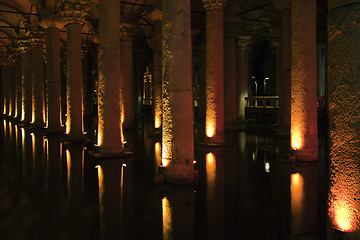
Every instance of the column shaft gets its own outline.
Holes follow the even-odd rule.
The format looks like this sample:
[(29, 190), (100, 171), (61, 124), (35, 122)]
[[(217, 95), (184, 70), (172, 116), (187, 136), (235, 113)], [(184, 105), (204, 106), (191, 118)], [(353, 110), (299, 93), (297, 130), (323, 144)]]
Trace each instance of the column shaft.
[(98, 97), (98, 144), (102, 152), (123, 152), (123, 143), (121, 107), (120, 103), (121, 97), (120, 72), (120, 2), (116, 0), (109, 0), (105, 2), (100, 0), (99, 9), (99, 68)]
[(153, 65), (153, 90), (154, 94), (153, 96), (154, 102), (153, 100), (154, 108), (154, 127), (158, 129), (159, 128), (161, 127), (162, 123), (162, 22), (163, 21), (159, 20), (154, 22), (154, 28), (154, 42)]
[(316, 106), (317, 96), (316, 90), (317, 78), (316, 42), (316, 1), (310, 0), (292, 0), (292, 6), (291, 19), (292, 24), (291, 35), (292, 42), (291, 49), (291, 148), (296, 151), (295, 156), (298, 161), (316, 161), (318, 157), (317, 119), (317, 110)]
[(223, 37), (223, 7), (218, 8), (210, 8), (206, 10), (206, 71), (207, 75), (206, 84), (206, 91), (207, 98), (206, 107), (206, 142), (211, 143), (222, 143), (225, 141), (224, 134), (224, 57), (223, 46), (224, 42)]
[(69, 140), (77, 140), (83, 138), (83, 121), (82, 86), (82, 79), (81, 38), (81, 26), (79, 22), (71, 22), (67, 24), (67, 92), (67, 113), (66, 132)]
[(193, 181), (194, 175), (193, 160), (194, 156), (193, 137), (193, 107), (192, 84), (191, 24), (190, 23), (190, 0), (176, 1), (178, 0), (165, 0), (162, 5), (163, 11), (163, 79), (162, 87), (163, 105), (162, 144), (162, 153), (163, 165), (166, 166), (165, 173), (165, 181), (183, 183)]
[(16, 102), (16, 68), (15, 61), (12, 61), (12, 64), (8, 67), (10, 67), (9, 72), (10, 88), (10, 101), (9, 112), (9, 116), (13, 117), (15, 116)]
[(120, 55), (121, 57), (121, 78), (123, 90), (123, 111), (122, 113), (124, 116), (123, 128), (133, 128), (135, 124), (135, 118), (134, 103), (135, 99), (134, 94), (133, 71), (133, 39), (126, 39), (121, 41)]
[(236, 79), (237, 81), (236, 72), (236, 54), (235, 36), (230, 36), (225, 39), (225, 45), (224, 43), (225, 49), (224, 51), (225, 57), (224, 61), (225, 65), (224, 64), (225, 71), (224, 76), (226, 84), (225, 85), (225, 98), (224, 96), (225, 108), (224, 112), (225, 116), (225, 125), (230, 128), (236, 127), (237, 115), (237, 96)]
[(23, 92), (22, 97), (23, 95), (22, 102), (22, 113), (23, 115), (21, 119), (24, 123), (28, 124), (32, 122), (32, 88), (31, 67), (31, 53), (28, 49), (23, 53), (22, 58), (22, 84), (23, 88), (22, 90)]
[(58, 28), (54, 27), (50, 27), (46, 29), (47, 39), (46, 46), (47, 62), (46, 66), (47, 86), (47, 116), (48, 130), (51, 132), (61, 132), (61, 86), (60, 63), (60, 32)]
[(237, 115), (238, 113), (238, 118), (242, 120), (245, 120), (245, 115), (246, 101), (245, 99), (248, 95), (247, 87), (248, 73), (248, 65), (247, 52), (246, 54), (247, 49), (246, 49), (248, 44), (249, 44), (250, 37), (248, 36), (240, 36), (237, 40), (237, 51), (236, 55), (237, 73), (237, 87), (236, 85), (238, 95), (237, 96), (237, 102), (238, 110)]
[[(360, 52), (360, 48), (358, 42), (358, 37), (360, 33), (358, 22), (360, 18), (360, 1), (352, 1), (352, 4), (346, 5), (344, 1), (333, 0), (329, 2), (328, 27), (328, 71), (329, 93), (329, 106), (330, 164), (330, 168), (329, 211), (329, 216), (330, 222), (333, 228), (341, 230), (343, 234), (342, 239), (360, 239), (360, 207), (359, 203), (360, 195), (360, 157), (359, 153), (360, 143), (360, 84), (359, 80), (360, 76), (359, 58)], [(334, 238), (329, 236), (329, 239)]]
[(43, 55), (42, 45), (36, 45), (32, 50), (32, 71), (33, 105), (33, 117), (34, 121), (33, 123), (34, 127), (41, 128), (45, 127), (44, 116), (45, 112), (44, 105), (44, 77), (43, 60), (42, 53)]
[(18, 57), (16, 61), (16, 101), (16, 112), (15, 114), (16, 120), (20, 121), (21, 120), (22, 110), (22, 70), (21, 57)]
[(281, 11), (281, 30), (279, 48), (279, 77), (280, 81), (279, 88), (279, 124), (288, 130), (290, 125), (291, 101), (291, 39), (291, 9), (289, 8)]

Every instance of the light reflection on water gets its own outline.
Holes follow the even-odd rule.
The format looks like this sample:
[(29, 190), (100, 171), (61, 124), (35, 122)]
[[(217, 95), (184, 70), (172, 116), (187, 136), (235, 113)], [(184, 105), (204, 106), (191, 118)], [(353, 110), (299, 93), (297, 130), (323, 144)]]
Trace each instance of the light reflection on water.
[(0, 230), (7, 230), (4, 239), (42, 239), (209, 239), (255, 239), (285, 239), (290, 236), (298, 236), (304, 233), (321, 240), (327, 220), (319, 217), (327, 214), (317, 212), (325, 210), (326, 201), (318, 205), (318, 193), (326, 193), (326, 186), (317, 186), (318, 170), (316, 166), (291, 165), (287, 160), (279, 156), (289, 149), (288, 145), (266, 133), (231, 132), (226, 135), (232, 145), (215, 149), (196, 144), (195, 159), (199, 177), (196, 183), (183, 186), (164, 184), (160, 185), (154, 184), (154, 178), (158, 173), (157, 165), (161, 162), (161, 141), (146, 132), (146, 128), (127, 133), (128, 143), (136, 156), (128, 159), (96, 160), (89, 157), (85, 145), (62, 143), (61, 136), (42, 134), (4, 121), (1, 138), (2, 145), (1, 149), (3, 158), (1, 172), (1, 189), (5, 189), (6, 194), (0, 196), (0, 211), (7, 197), (12, 200), (4, 219), (15, 219), (6, 226), (1, 224)]

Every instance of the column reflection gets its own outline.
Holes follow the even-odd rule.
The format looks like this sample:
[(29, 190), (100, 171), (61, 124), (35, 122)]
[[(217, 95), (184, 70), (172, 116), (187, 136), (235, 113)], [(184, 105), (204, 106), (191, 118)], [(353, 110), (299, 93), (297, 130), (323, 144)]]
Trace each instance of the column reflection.
[(98, 171), (99, 195), (99, 206), (100, 210), (99, 214), (100, 220), (100, 231), (101, 239), (122, 239), (123, 233), (123, 217), (122, 213), (123, 201), (122, 195), (123, 191), (123, 167), (122, 160), (115, 159), (113, 160), (107, 160), (101, 161), (97, 167)]
[(163, 240), (184, 240), (182, 239), (192, 240), (194, 237), (194, 189), (192, 185), (184, 186), (180, 185), (172, 186), (165, 186), (164, 193), (165, 196), (162, 199), (162, 218)]
[(68, 194), (67, 198), (68, 202), (68, 239), (81, 239), (84, 229), (83, 213), (84, 209), (84, 178), (83, 174), (84, 158), (84, 149), (83, 145), (77, 144), (71, 144), (67, 145), (64, 145), (65, 154), (67, 166), (67, 186)]
[(46, 152), (47, 160), (47, 177), (47, 214), (49, 229), (51, 234), (49, 235), (50, 239), (60, 239), (63, 227), (62, 218), (63, 206), (64, 194), (61, 177), (62, 168), (61, 161), (62, 157), (61, 144), (61, 137), (56, 135), (52, 136), (48, 136), (47, 139)]
[(225, 148), (213, 148), (210, 152), (206, 154), (206, 185), (207, 221), (207, 239), (222, 239), (224, 236), (224, 152)]
[(317, 230), (318, 213), (317, 208), (318, 200), (318, 169), (317, 164), (307, 164), (302, 165), (298, 164), (296, 167), (296, 172), (291, 175), (291, 234), (294, 236), (304, 233), (312, 232)]

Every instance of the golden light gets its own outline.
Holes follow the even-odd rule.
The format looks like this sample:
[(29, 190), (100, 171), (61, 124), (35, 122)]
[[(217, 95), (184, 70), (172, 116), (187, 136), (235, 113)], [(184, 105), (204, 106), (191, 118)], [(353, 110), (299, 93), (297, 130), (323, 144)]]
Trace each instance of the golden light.
[(172, 210), (169, 201), (165, 196), (162, 200), (162, 213), (163, 231), (163, 240), (168, 240), (172, 239)]
[(161, 151), (161, 146), (160, 142), (156, 142), (155, 145), (155, 158), (158, 165), (162, 164)]
[(301, 148), (303, 144), (303, 140), (299, 129), (295, 129), (294, 132), (292, 129), (291, 134), (291, 145), (292, 149), (297, 150)]
[(103, 177), (103, 170), (101, 166), (99, 165), (96, 166), (98, 172), (98, 176), (99, 190), (99, 205), (102, 206), (103, 206), (102, 202), (102, 198), (104, 194)]
[(207, 187), (208, 195), (209, 193), (211, 197), (213, 197), (214, 191), (213, 186), (215, 185), (216, 171), (216, 159), (215, 155), (211, 152), (207, 154), (206, 155), (206, 171)]
[(161, 126), (161, 113), (157, 113), (155, 110), (155, 118), (154, 127), (156, 128), (160, 128)]

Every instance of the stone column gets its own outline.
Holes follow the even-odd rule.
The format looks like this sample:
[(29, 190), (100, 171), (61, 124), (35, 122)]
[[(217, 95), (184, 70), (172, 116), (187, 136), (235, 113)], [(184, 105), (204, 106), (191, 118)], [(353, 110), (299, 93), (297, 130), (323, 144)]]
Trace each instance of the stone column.
[(16, 71), (15, 69), (16, 75), (16, 110), (15, 117), (14, 115), (16, 121), (20, 121), (21, 120), (22, 110), (22, 70), (21, 57), (20, 54), (16, 60), (16, 67), (15, 65)]
[(67, 87), (67, 111), (66, 128), (67, 140), (71, 141), (82, 140), (83, 138), (83, 107), (82, 94), (83, 90), (82, 67), (82, 46), (81, 23), (85, 14), (82, 10), (73, 8), (65, 5), (65, 8), (62, 12), (67, 30)]
[(219, 144), (224, 143), (225, 139), (224, 134), (224, 53), (223, 48), (224, 42), (223, 25), (223, 13), (226, 0), (202, 0), (206, 9), (206, 93), (207, 97), (206, 108), (206, 119), (205, 124), (206, 138), (206, 142), (210, 144)]
[(33, 104), (33, 127), (37, 128), (41, 128), (45, 127), (45, 112), (44, 93), (45, 95), (44, 89), (45, 85), (44, 80), (43, 57), (43, 50), (42, 45), (39, 38), (34, 38), (31, 40), (32, 50), (32, 86), (33, 96), (32, 100)]
[[(360, 239), (360, 207), (359, 203), (360, 195), (360, 157), (359, 153), (360, 143), (360, 83), (358, 80), (360, 76), (359, 58), (360, 52), (360, 48), (358, 42), (358, 37), (360, 33), (358, 26), (358, 22), (360, 18), (360, 0), (348, 1), (332, 0), (327, 2), (329, 10), (328, 17), (328, 76), (329, 88), (330, 158), (330, 170), (329, 209), (329, 217), (332, 228), (340, 229), (342, 234), (341, 239)], [(335, 239), (340, 237), (328, 237)], [(335, 234), (332, 229), (331, 234)]]
[(12, 56), (11, 56), (9, 68), (9, 81), (10, 92), (9, 107), (9, 111), (8, 115), (13, 118), (14, 118), (16, 110), (16, 56), (14, 55)]
[(226, 82), (224, 91), (225, 91), (224, 101), (225, 103), (224, 113), (225, 123), (226, 128), (235, 128), (237, 120), (237, 90), (236, 86), (237, 82), (236, 63), (236, 22), (232, 21), (227, 21), (225, 24), (224, 57), (224, 81)]
[(153, 65), (153, 93), (154, 115), (154, 125), (155, 129), (160, 129), (162, 122), (162, 12), (158, 9), (154, 9), (150, 14), (151, 19), (154, 23), (154, 32)]
[(6, 79), (4, 75), (5, 73), (5, 67), (3, 62), (3, 65), (1, 67), (1, 90), (0, 107), (1, 107), (0, 110), (2, 115), (6, 114), (5, 113), (5, 94), (6, 84), (5, 79)]
[(291, 147), (297, 161), (317, 161), (318, 157), (317, 119), (317, 110), (316, 105), (317, 97), (316, 86), (317, 82), (316, 37), (316, 1), (310, 0), (293, 0), (291, 8), (291, 87), (291, 129), (290, 133), (291, 141)]
[(46, 25), (42, 26), (46, 29), (46, 61), (47, 59), (46, 68), (46, 76), (47, 98), (47, 123), (49, 132), (62, 132), (61, 115), (61, 84), (60, 61), (60, 30), (64, 24), (62, 22), (54, 19), (49, 19)]
[(124, 128), (133, 128), (135, 125), (135, 110), (134, 105), (135, 97), (133, 73), (133, 40), (135, 33), (135, 26), (130, 24), (122, 23), (120, 27), (120, 56), (121, 72), (122, 94), (123, 98), (122, 111), (122, 120)]
[(163, 15), (163, 46), (163, 81), (162, 85), (163, 107), (162, 142), (162, 158), (165, 169), (164, 173), (166, 182), (185, 183), (193, 181), (194, 177), (194, 169), (193, 162), (194, 158), (193, 125), (193, 108), (192, 85), (191, 30), (191, 19), (190, 0), (185, 0), (181, 1), (175, 0), (165, 0), (162, 5)]
[(8, 111), (7, 107), (8, 105), (8, 80), (7, 76), (8, 68), (8, 64), (9, 63), (5, 62), (1, 69), (2, 87), (2, 113), (5, 117), (7, 115)]
[(246, 101), (245, 99), (248, 95), (247, 85), (248, 77), (248, 66), (247, 49), (250, 42), (251, 37), (249, 36), (242, 35), (237, 38), (237, 51), (236, 55), (237, 73), (237, 87), (236, 85), (238, 95), (237, 96), (237, 104), (238, 108), (237, 113), (237, 117), (241, 120), (245, 120), (245, 113)]
[(99, 6), (99, 60), (98, 87), (97, 91), (98, 95), (98, 145), (101, 152), (120, 153), (124, 151), (122, 125), (122, 115), (120, 102), (122, 97), (121, 95), (120, 74), (120, 2), (116, 0), (109, 0), (107, 1), (100, 1)]
[(279, 68), (278, 66), (279, 76), (279, 120), (278, 118), (279, 128), (278, 133), (282, 135), (289, 135), (290, 130), (291, 96), (291, 1), (277, 0), (272, 0), (276, 8), (281, 11), (281, 28), (280, 32), (279, 53)]
[(22, 121), (26, 124), (30, 124), (32, 121), (32, 88), (31, 67), (31, 53), (29, 47), (29, 41), (25, 40), (21, 42), (21, 54), (22, 54), (21, 58), (22, 66), (21, 64), (22, 74), (22, 106), (21, 121)]

